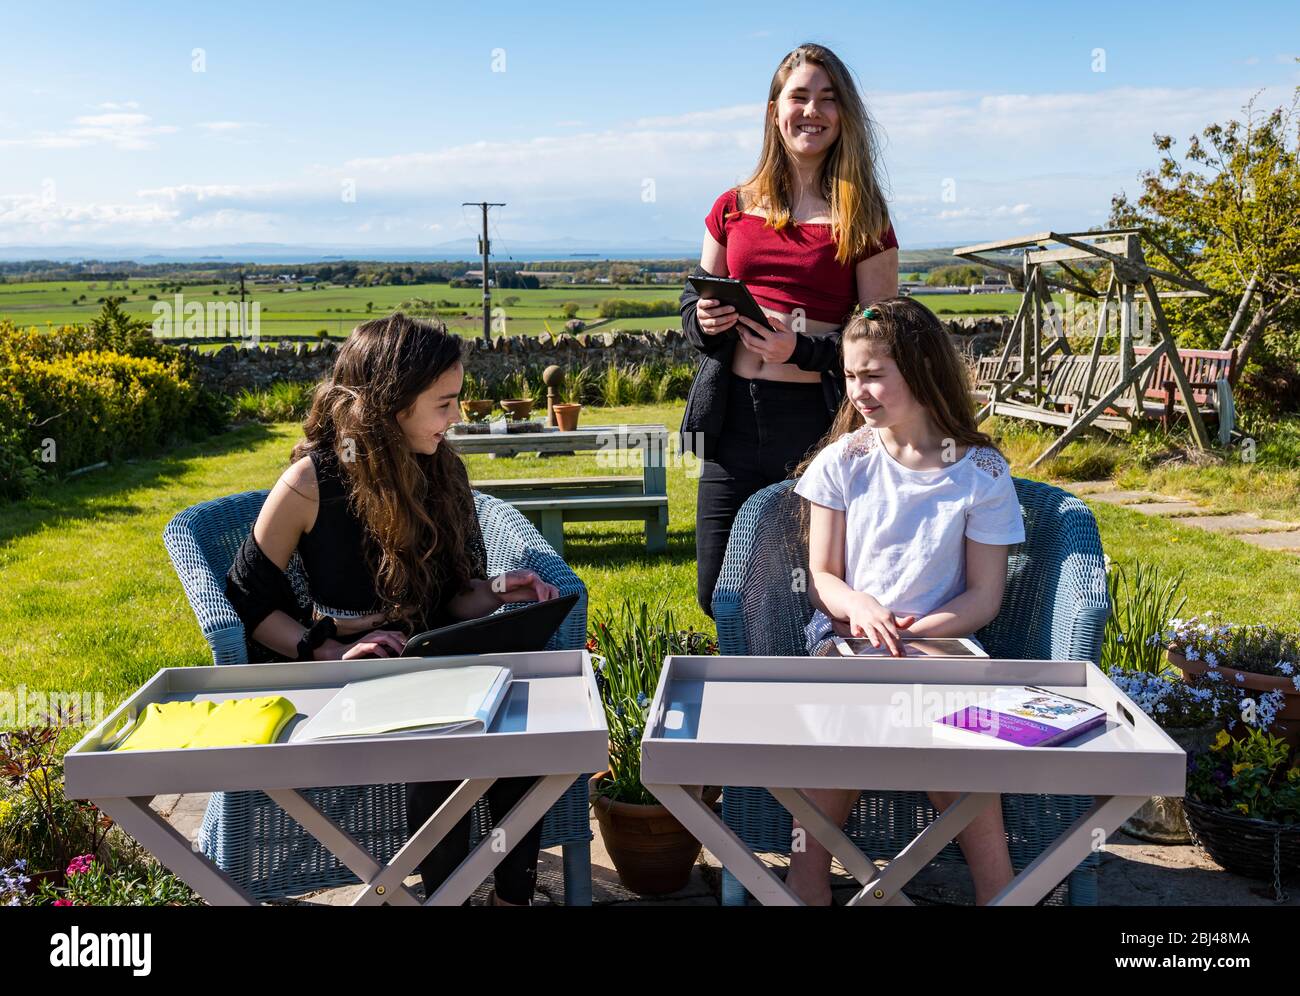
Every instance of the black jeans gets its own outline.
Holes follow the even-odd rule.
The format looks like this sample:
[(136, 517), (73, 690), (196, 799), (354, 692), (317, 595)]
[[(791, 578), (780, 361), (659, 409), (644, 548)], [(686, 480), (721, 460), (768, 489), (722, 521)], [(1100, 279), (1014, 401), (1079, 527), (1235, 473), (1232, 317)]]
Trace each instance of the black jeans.
[[(509, 852), (495, 869), (494, 884), (496, 894), (505, 901), (517, 905), (530, 905), (534, 892), (542, 828), (540, 819)], [(469, 853), (471, 809), (419, 865), (426, 897), (432, 894), (459, 865)], [(408, 835), (414, 835), (443, 802), (462, 783), (458, 781), (423, 782), (405, 785)], [(537, 780), (532, 777), (499, 778), (485, 793), (494, 825), (500, 823), (512, 807)]]
[(704, 612), (712, 618), (711, 601), (734, 520), (742, 504), (758, 490), (785, 479), (827, 432), (831, 423), (821, 383), (796, 383), (742, 378), (732, 374), (729, 380), (726, 415), (713, 459), (703, 459), (697, 499), (696, 534), (697, 558), (697, 599)]

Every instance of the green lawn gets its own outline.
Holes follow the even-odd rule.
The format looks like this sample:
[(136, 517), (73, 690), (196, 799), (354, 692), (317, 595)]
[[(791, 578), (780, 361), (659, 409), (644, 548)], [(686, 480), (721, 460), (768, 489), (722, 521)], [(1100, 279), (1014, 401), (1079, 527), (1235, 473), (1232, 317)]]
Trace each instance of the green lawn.
[[(1, 686), (81, 693), (101, 691), (110, 706), (162, 666), (205, 664), (211, 659), (160, 540), (169, 517), (190, 504), (237, 491), (272, 485), (300, 431), (298, 425), (247, 426), (157, 458), (119, 465), (58, 485), (40, 497), (0, 509), (0, 658)], [(1141, 559), (1171, 570), (1187, 570), (1187, 614), (1211, 610), (1242, 622), (1271, 621), (1293, 625), (1300, 612), (1300, 559), (1117, 508), (1095, 506), (1105, 548), (1117, 562)], [(654, 602), (663, 598), (684, 625), (712, 629), (695, 602), (694, 512), (696, 481), (681, 465), (669, 468), (670, 528), (667, 555), (646, 555), (641, 525), (632, 523), (575, 524), (566, 529), (566, 559), (589, 587), (593, 610), (614, 605), (625, 596)], [(468, 462), (472, 479), (640, 472), (597, 468), (593, 454), (543, 460), (523, 456), (506, 461), (473, 456)], [(659, 422), (677, 430), (684, 403), (673, 404), (584, 411), (587, 424)], [(1024, 473), (1018, 447), (1008, 446), (1017, 473)]]

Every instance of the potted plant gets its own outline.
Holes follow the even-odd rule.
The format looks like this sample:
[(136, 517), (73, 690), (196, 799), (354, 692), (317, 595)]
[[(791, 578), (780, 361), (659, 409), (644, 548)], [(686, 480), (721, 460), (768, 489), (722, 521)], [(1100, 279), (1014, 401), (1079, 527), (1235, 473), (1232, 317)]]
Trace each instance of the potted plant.
[[(1178, 673), (1167, 660), (1164, 648), (1164, 631), (1186, 602), (1179, 594), (1184, 576), (1181, 572), (1171, 578), (1162, 577), (1158, 568), (1138, 561), (1130, 569), (1105, 557), (1108, 591), (1112, 608), (1103, 636), (1101, 665), (1118, 687), (1161, 726), (1188, 753), (1207, 747), (1233, 705), (1224, 690), (1212, 684), (1196, 686), (1177, 681)], [(1162, 844), (1191, 844), (1180, 797), (1153, 796), (1121, 826), (1127, 834)]]
[(506, 411), (510, 418), (519, 421), (526, 420), (530, 414), (533, 407), (533, 399), (504, 399), (499, 402), (502, 409)]
[(461, 400), (460, 405), (463, 416), (467, 422), (479, 422), (485, 420), (495, 407), (495, 401), (488, 399)]
[(582, 406), (578, 403), (555, 403), (552, 408), (558, 427), (562, 431), (574, 431), (577, 427)]
[(1294, 749), (1282, 739), (1253, 728), (1237, 739), (1222, 731), (1209, 749), (1195, 756), (1189, 764), (1186, 810), (1192, 834), (1213, 860), (1226, 869), (1245, 876), (1272, 881), (1278, 897), (1284, 879), (1300, 870), (1300, 769)]
[[(640, 741), (646, 725), (646, 716), (666, 655), (716, 653), (716, 645), (704, 633), (678, 631), (671, 611), (660, 608), (653, 613), (644, 602), (635, 608), (627, 599), (613, 615), (600, 614), (587, 644), (597, 661), (597, 680), (609, 730), (609, 769), (594, 776), (591, 782), (592, 803), (604, 843), (622, 883), (630, 890), (650, 896), (676, 892), (685, 886), (702, 846), (640, 782)], [(711, 805), (721, 793), (721, 788), (705, 789), (704, 800)]]
[(1168, 659), (1189, 681), (1200, 677), (1235, 690), (1253, 701), (1258, 725), (1266, 731), (1282, 738), (1292, 747), (1300, 746), (1300, 636), (1272, 625), (1219, 624), (1210, 613), (1187, 620), (1174, 619), (1165, 637)]
[[(1189, 683), (1178, 680), (1178, 673), (1171, 667), (1160, 673), (1124, 668), (1110, 668), (1109, 675), (1112, 681), (1149, 716), (1190, 756), (1207, 749), (1221, 730), (1226, 719), (1236, 713), (1236, 700), (1229, 690), (1210, 682)], [(1120, 827), (1126, 834), (1160, 844), (1188, 844), (1193, 842), (1187, 828), (1181, 797), (1154, 796)]]

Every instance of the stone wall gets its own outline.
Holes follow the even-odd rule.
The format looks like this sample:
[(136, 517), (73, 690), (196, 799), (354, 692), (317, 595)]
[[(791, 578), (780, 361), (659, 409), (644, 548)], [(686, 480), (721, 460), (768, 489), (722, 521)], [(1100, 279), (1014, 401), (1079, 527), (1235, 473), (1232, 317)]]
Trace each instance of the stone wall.
[[(553, 364), (576, 369), (588, 364), (600, 370), (611, 363), (627, 365), (656, 360), (673, 363), (695, 363), (699, 356), (679, 330), (638, 333), (612, 332), (556, 336), (545, 333), (538, 336), (508, 336), (495, 339), (489, 347), (480, 339), (465, 340), (465, 363), (467, 371), (484, 380), (498, 380), (521, 366), (540, 368)], [(315, 381), (328, 374), (340, 345), (331, 341), (317, 345), (302, 343), (263, 348), (225, 347), (215, 352), (202, 353), (183, 346), (196, 359), (204, 385), (234, 395), (244, 388), (259, 389), (277, 381)], [(1011, 325), (1011, 317), (996, 319), (957, 319), (943, 322), (965, 354), (975, 358), (990, 353)]]

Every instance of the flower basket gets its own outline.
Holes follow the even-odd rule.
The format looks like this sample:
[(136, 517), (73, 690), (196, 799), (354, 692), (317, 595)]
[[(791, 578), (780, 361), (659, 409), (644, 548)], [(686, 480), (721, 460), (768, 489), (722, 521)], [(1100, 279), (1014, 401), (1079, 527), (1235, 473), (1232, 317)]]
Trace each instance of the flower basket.
[(1283, 824), (1247, 817), (1216, 808), (1190, 797), (1184, 800), (1189, 827), (1196, 842), (1224, 869), (1249, 878), (1280, 883), (1300, 872), (1300, 824)]

